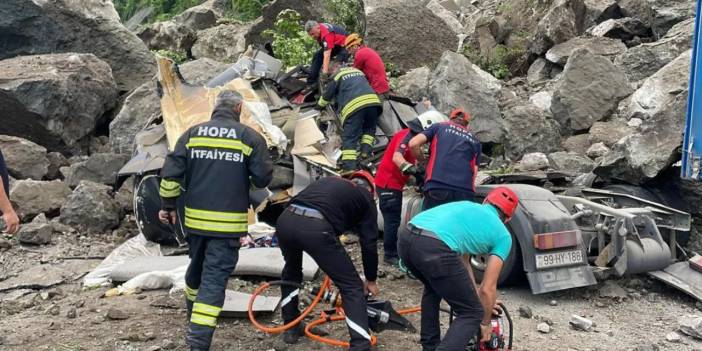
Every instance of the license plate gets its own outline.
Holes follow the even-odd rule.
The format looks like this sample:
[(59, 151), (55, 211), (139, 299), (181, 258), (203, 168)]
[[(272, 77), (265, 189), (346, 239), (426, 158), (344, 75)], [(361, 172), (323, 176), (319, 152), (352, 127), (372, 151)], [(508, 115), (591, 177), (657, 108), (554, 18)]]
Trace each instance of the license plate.
[(536, 267), (537, 269), (558, 267), (582, 263), (584, 262), (581, 250), (574, 250), (570, 251), (566, 251), (553, 253), (543, 254), (536, 254)]

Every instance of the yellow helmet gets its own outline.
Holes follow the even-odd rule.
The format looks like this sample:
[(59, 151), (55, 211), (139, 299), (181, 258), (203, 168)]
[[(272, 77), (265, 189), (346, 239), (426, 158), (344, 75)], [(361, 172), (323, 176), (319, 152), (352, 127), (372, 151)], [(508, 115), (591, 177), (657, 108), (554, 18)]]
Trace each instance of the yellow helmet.
[(361, 45), (362, 43), (362, 39), (359, 34), (355, 33), (349, 34), (346, 38), (344, 46), (346, 48), (348, 48), (352, 46)]

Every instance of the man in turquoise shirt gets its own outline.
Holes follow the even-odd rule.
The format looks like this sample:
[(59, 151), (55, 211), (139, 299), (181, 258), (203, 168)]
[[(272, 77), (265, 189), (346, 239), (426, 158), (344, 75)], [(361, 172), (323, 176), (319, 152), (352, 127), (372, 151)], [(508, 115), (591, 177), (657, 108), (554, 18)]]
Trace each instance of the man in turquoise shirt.
[[(491, 329), (490, 323), (497, 296), (496, 285), (504, 261), (508, 258), (512, 243), (511, 235), (503, 223), (507, 222), (515, 212), (519, 200), (516, 194), (507, 187), (497, 187), (488, 194), (483, 204), (464, 201), (450, 203), (427, 210), (416, 215), (400, 233), (399, 254), (407, 269), (425, 285), (422, 298), (421, 341), (424, 351), (444, 351), (463, 350), (469, 339), (480, 331), (481, 342), (489, 340)], [(448, 302), (456, 317), (446, 333), (443, 342), (440, 338), (439, 308), (442, 298)], [(468, 269), (471, 256), (490, 255), (480, 287), (475, 282), (472, 270)]]

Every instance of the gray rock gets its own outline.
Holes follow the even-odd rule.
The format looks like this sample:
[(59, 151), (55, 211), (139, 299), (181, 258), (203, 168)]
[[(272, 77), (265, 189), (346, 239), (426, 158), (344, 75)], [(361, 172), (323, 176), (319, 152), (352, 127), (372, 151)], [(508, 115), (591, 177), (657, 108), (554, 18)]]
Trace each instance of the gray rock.
[(117, 173), (122, 166), (130, 159), (130, 155), (107, 153), (93, 154), (85, 161), (71, 165), (69, 173), (66, 179), (67, 184), (72, 188), (76, 187), (81, 181), (85, 180), (110, 185), (115, 183)]
[(576, 50), (583, 49), (587, 49), (591, 54), (604, 56), (612, 60), (617, 56), (621, 54), (627, 50), (626, 46), (621, 40), (602, 37), (577, 37), (552, 47), (546, 54), (546, 59), (554, 63), (562, 65), (566, 64), (569, 58)]
[(666, 335), (665, 337), (668, 342), (674, 343), (678, 343), (682, 341), (682, 339), (681, 335), (675, 332), (671, 332), (667, 334)]
[(21, 226), (18, 235), (18, 240), (24, 244), (39, 245), (50, 244), (53, 231), (53, 226), (47, 222), (45, 217), (43, 217), (43, 221), (40, 219), (36, 219), (32, 222)]
[(611, 63), (609, 59), (602, 56), (592, 54), (586, 49), (581, 49), (574, 52), (568, 61), (561, 78), (557, 83), (552, 100), (551, 111), (561, 125), (576, 131), (589, 129), (595, 122), (610, 116), (615, 110), (619, 102), (631, 93), (627, 78), (622, 71)]
[[(11, 38), (12, 45), (5, 47), (0, 54), (0, 60), (20, 55), (56, 53), (92, 53), (108, 63), (120, 90), (128, 91), (140, 85), (156, 73), (155, 60), (142, 41), (122, 25), (111, 1), (76, 1), (66, 0), (44, 1), (0, 1), (0, 13), (6, 14), (0, 22), (0, 26), (7, 38)], [(95, 100), (101, 99), (100, 90), (80, 85), (75, 90), (85, 92), (77, 99), (85, 105), (65, 106), (60, 103), (54, 104), (53, 108), (65, 109), (73, 114), (72, 118), (82, 119), (83, 110), (89, 110)], [(102, 75), (99, 69), (86, 76)], [(24, 73), (29, 73), (38, 69), (26, 68)], [(72, 84), (68, 83), (61, 86), (65, 89)], [(38, 106), (34, 100), (35, 104), (26, 104), (34, 107)], [(47, 91), (38, 91), (38, 96)], [(94, 96), (83, 96), (90, 93)]]
[(110, 193), (110, 188), (104, 185), (83, 180), (68, 198), (66, 202), (61, 208), (60, 222), (65, 224), (96, 233), (103, 233), (118, 226), (120, 222), (120, 216), (121, 212), (118, 203), (112, 197)]
[(198, 60), (189, 61), (179, 66), (180, 73), (187, 82), (194, 85), (204, 85), (208, 82), (231, 66), (231, 64), (224, 63), (208, 58), (196, 59)]
[(650, 30), (643, 22), (635, 18), (626, 17), (624, 18), (610, 19), (604, 22), (603, 22), (589, 30), (590, 34), (596, 37), (606, 37), (619, 39), (623, 41), (629, 41), (637, 37), (648, 37), (651, 35)]
[(88, 154), (92, 155), (98, 153), (110, 153), (111, 149), (109, 143), (109, 137), (102, 135), (103, 136), (91, 137), (88, 146)]
[(58, 180), (51, 181), (17, 180), (10, 189), (10, 196), (15, 204), (15, 209), (20, 218), (26, 219), (42, 213), (57, 213), (60, 208), (67, 198), (71, 193), (70, 188), (64, 183)]
[(679, 328), (681, 332), (687, 335), (697, 339), (702, 339), (702, 317), (694, 315), (689, 315), (684, 317), (679, 320)]
[(58, 179), (62, 176), (59, 170), (62, 167), (69, 166), (68, 160), (61, 153), (57, 152), (49, 152), (47, 155), (47, 159), (49, 160), (49, 164), (47, 173), (45, 178), (51, 180)]
[(10, 175), (18, 179), (42, 179), (48, 172), (49, 161), (47, 157), (47, 150), (43, 147), (36, 144), (28, 140), (17, 137), (5, 135), (0, 135), (0, 146)]
[(690, 19), (676, 24), (664, 37), (657, 41), (652, 43), (647, 43), (631, 48), (619, 56), (615, 60), (615, 64), (623, 69), (632, 83), (647, 78), (655, 73), (691, 47), (692, 37), (694, 30), (694, 20)]
[(528, 319), (530, 319), (533, 317), (533, 313), (530, 307), (526, 306), (520, 306), (518, 310), (519, 313), (521, 317)]
[(624, 15), (628, 17), (633, 17), (643, 20), (652, 30), (655, 38), (660, 38), (665, 35), (668, 30), (677, 23), (690, 18), (694, 17), (695, 5), (695, 1), (683, 0), (660, 0), (652, 1), (630, 0), (620, 0), (619, 5)]
[(533, 171), (546, 169), (550, 166), (548, 157), (542, 153), (531, 153), (523, 156), (518, 165), (517, 166), (520, 170), (525, 171)]
[(122, 310), (112, 307), (113, 308), (109, 308), (105, 316), (107, 319), (112, 320), (125, 320), (129, 318), (129, 314), (126, 312)]
[(593, 326), (593, 322), (590, 320), (586, 318), (576, 315), (572, 315), (570, 320), (569, 323), (573, 329), (578, 330), (585, 331), (589, 331)]
[(504, 136), (501, 116), (499, 108), (499, 101), (501, 93), (501, 85), (498, 80), (472, 63), (464, 56), (447, 50), (442, 56), (440, 61), (433, 73), (430, 82), (429, 90), (430, 98), (438, 110), (448, 111), (457, 107), (464, 107), (472, 116), (471, 129), (482, 142), (501, 142)]
[(512, 160), (518, 160), (525, 154), (535, 152), (551, 152), (557, 150), (561, 140), (559, 124), (549, 114), (544, 112), (534, 105), (528, 104), (523, 105), (519, 105), (508, 108), (503, 112), (505, 131), (505, 156)]
[(171, 21), (158, 22), (142, 27), (137, 34), (140, 39), (146, 44), (149, 49), (154, 50), (168, 50), (184, 54), (188, 53), (197, 39), (196, 31), (186, 25), (170, 20)]
[(77, 142), (93, 132), (99, 119), (107, 111), (114, 107), (117, 101), (118, 91), (109, 65), (91, 54), (51, 54), (53, 55), (24, 56), (0, 61), (0, 98), (3, 102), (4, 113), (0, 116), (0, 133), (19, 136), (28, 139), (53, 151), (60, 151), (69, 147), (77, 148)]
[(562, 147), (566, 150), (565, 151), (578, 153), (582, 155), (591, 145), (589, 139), (590, 136), (587, 134), (580, 134), (578, 135), (570, 136), (562, 143)]
[(604, 122), (595, 122), (590, 129), (589, 136), (589, 140), (591, 144), (601, 143), (610, 148), (619, 141), (626, 136), (632, 134), (635, 130), (622, 121), (618, 120), (612, 120)]
[(532, 64), (529, 68), (527, 74), (527, 81), (529, 85), (535, 85), (546, 81), (550, 79), (553, 64), (547, 60), (543, 58), (537, 58)]
[(456, 15), (450, 11), (440, 4), (439, 0), (430, 0), (426, 6), (435, 16), (439, 18), (451, 29), (454, 34), (460, 34), (464, 32), (464, 28), (462, 23), (458, 19)]
[(599, 297), (603, 298), (622, 299), (627, 298), (627, 291), (614, 281), (608, 280), (607, 279), (599, 289)]
[(600, 142), (601, 143), (596, 143), (592, 145), (587, 149), (586, 154), (586, 155), (592, 159), (596, 159), (604, 156), (609, 153), (611, 149), (607, 147), (604, 143)]
[(548, 156), (551, 167), (557, 170), (566, 171), (570, 171), (578, 173), (590, 173), (595, 167), (595, 163), (588, 158), (576, 153), (562, 151), (549, 154)]
[(539, 331), (541, 333), (546, 334), (550, 333), (551, 329), (551, 327), (546, 323), (542, 322), (537, 325), (537, 331)]
[(428, 67), (425, 66), (416, 68), (409, 71), (404, 75), (398, 78), (398, 82), (396, 92), (401, 96), (405, 96), (415, 100), (419, 101), (424, 97), (428, 96), (428, 87), (432, 72)]
[(549, 91), (541, 91), (537, 93), (530, 96), (529, 101), (541, 110), (545, 112), (550, 113), (551, 107), (552, 102), (553, 92)]
[(552, 306), (558, 306), (558, 302), (555, 300), (550, 300), (549, 305)]
[(115, 118), (109, 125), (110, 144), (113, 152), (127, 154), (131, 154), (135, 147), (134, 140), (136, 133), (142, 130), (147, 124), (149, 120), (156, 117), (161, 113), (160, 102), (156, 89), (156, 84), (152, 81), (145, 83), (132, 92), (126, 99), (120, 111)]
[(117, 202), (124, 213), (132, 213), (134, 210), (134, 206), (133, 187), (134, 189), (133, 177), (131, 177), (126, 181), (124, 182), (117, 192), (114, 197)]
[(539, 22), (534, 39), (529, 43), (529, 52), (539, 55), (543, 54), (554, 45), (562, 43), (583, 33), (585, 26), (585, 15), (586, 9), (583, 0), (556, 0), (552, 4), (549, 10)]
[[(371, 12), (366, 15), (366, 34), (365, 39), (368, 44), (377, 50), (384, 61), (393, 63), (399, 70), (404, 71), (423, 66), (434, 66), (440, 59), (445, 51), (457, 48), (458, 40), (453, 31), (442, 19), (438, 17), (421, 2), (412, 3), (407, 1), (383, 1)], [(421, 43), (421, 50), (417, 48), (417, 43)]]
[(227, 10), (219, 3), (226, 2), (221, 0), (210, 0), (200, 5), (189, 8), (174, 18), (175, 22), (195, 31), (206, 29), (212, 27), (216, 24), (218, 19), (224, 15), (224, 10)]
[(197, 33), (197, 39), (192, 48), (192, 55), (196, 58), (208, 58), (223, 62), (235, 62), (246, 49), (244, 36), (250, 27), (243, 24), (222, 24), (215, 27), (203, 30)]
[(585, 22), (584, 27), (587, 28), (610, 19), (621, 17), (621, 10), (616, 0), (583, 0), (585, 8)]

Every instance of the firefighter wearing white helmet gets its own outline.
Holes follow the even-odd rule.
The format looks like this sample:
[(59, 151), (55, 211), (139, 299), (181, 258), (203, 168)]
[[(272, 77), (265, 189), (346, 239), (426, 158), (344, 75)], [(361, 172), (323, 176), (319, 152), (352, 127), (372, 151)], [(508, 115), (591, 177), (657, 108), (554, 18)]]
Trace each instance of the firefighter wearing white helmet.
[(379, 206), (384, 218), (384, 262), (390, 265), (397, 265), (399, 260), (397, 250), (397, 230), (400, 224), (402, 205), (402, 191), (410, 176), (420, 173), (417, 168), (415, 159), (408, 147), (409, 140), (417, 134), (428, 128), (432, 124), (449, 120), (437, 110), (430, 110), (408, 122), (408, 128), (402, 129), (393, 136), (379, 165), (375, 178), (375, 182), (379, 198)]

